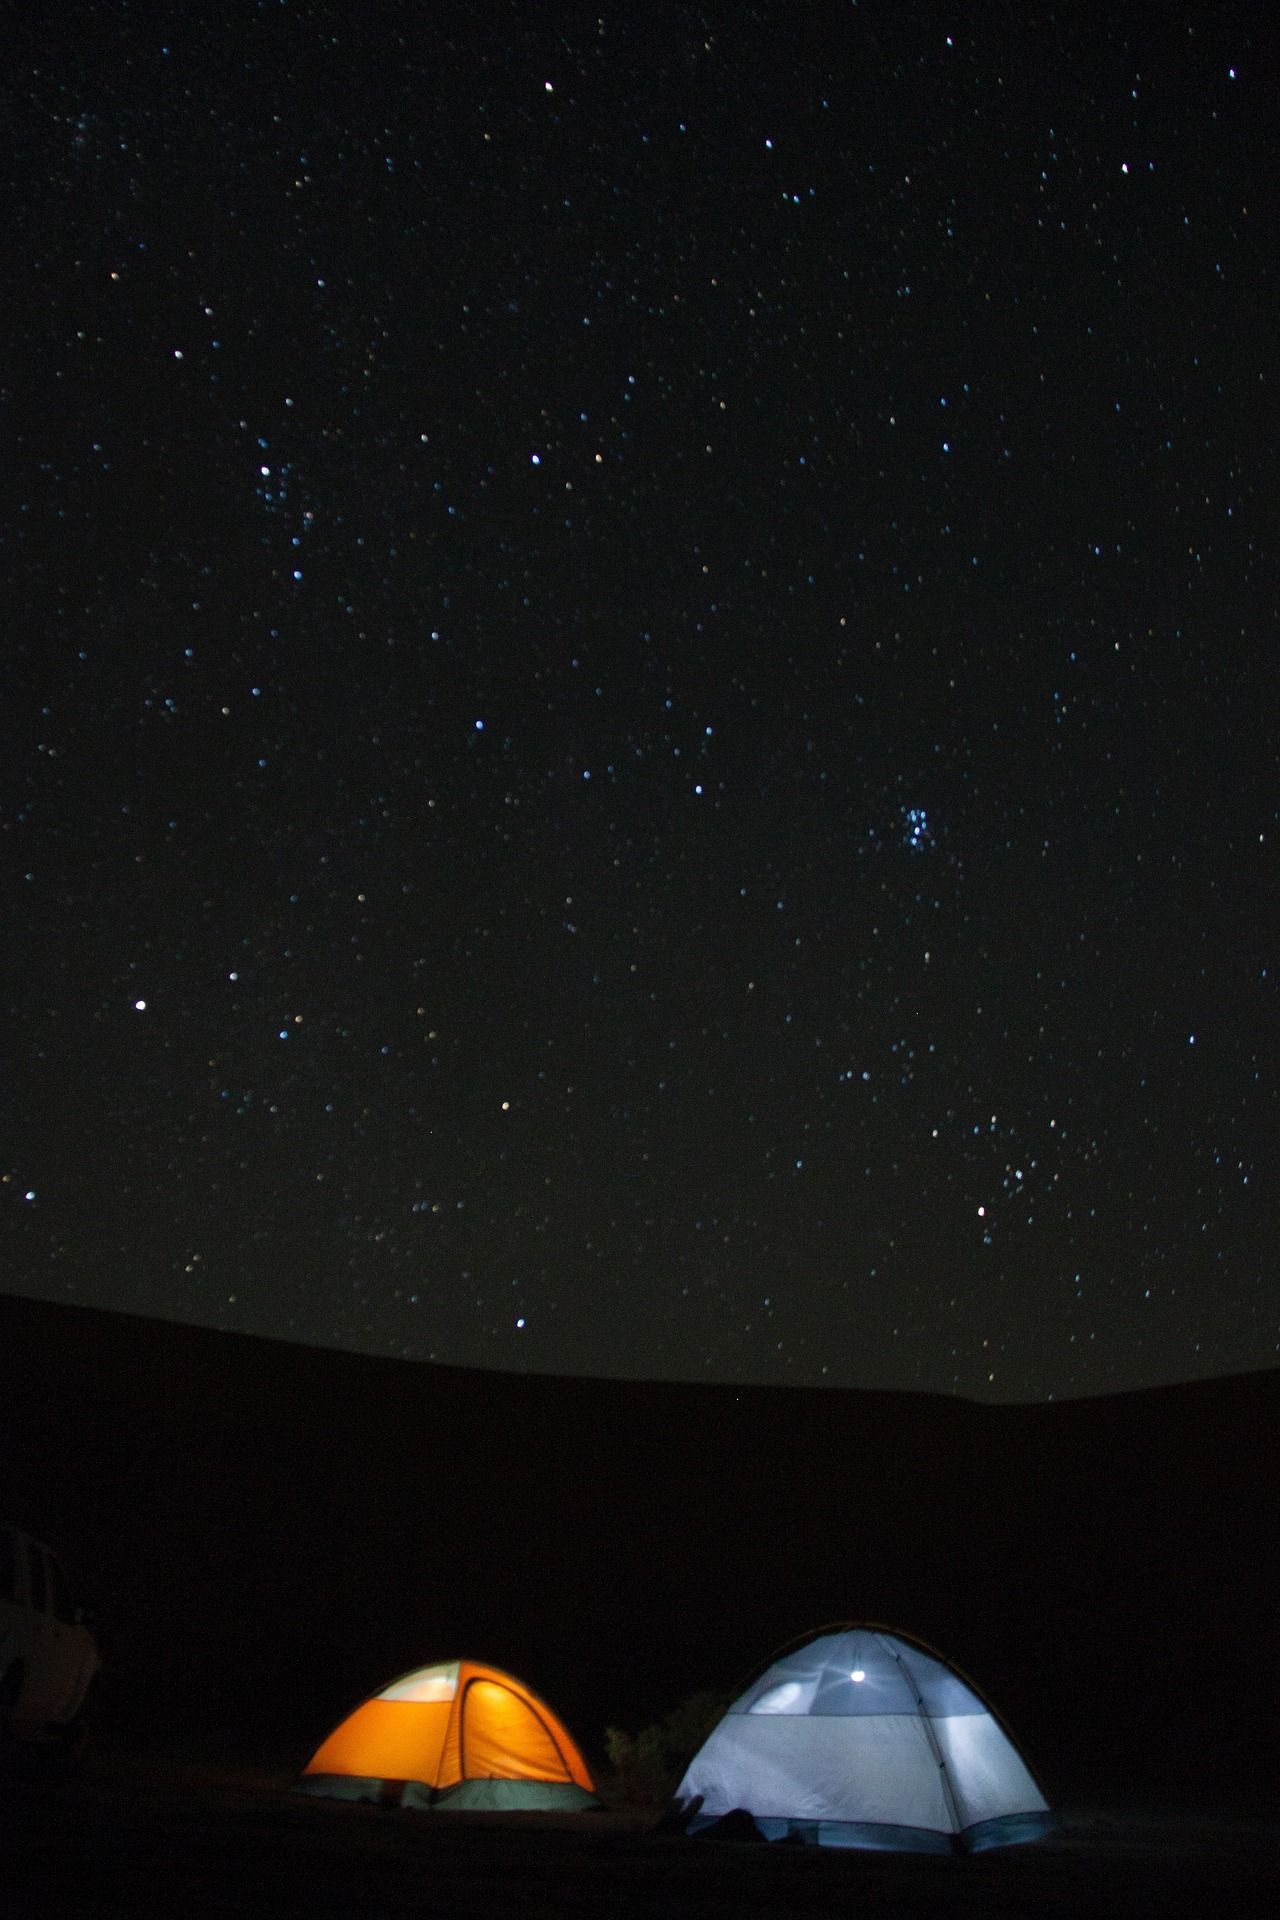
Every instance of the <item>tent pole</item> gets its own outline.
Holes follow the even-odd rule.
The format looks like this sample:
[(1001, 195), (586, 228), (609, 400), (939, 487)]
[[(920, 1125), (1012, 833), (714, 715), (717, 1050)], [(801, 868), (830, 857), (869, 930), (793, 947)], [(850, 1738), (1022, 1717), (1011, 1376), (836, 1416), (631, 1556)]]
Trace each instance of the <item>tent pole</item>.
[(916, 1701), (927, 1741), (939, 1770), (944, 1796), (953, 1824), (953, 1832), (958, 1839), (963, 1827), (958, 1804), (945, 1759), (933, 1728), (931, 1719), (914, 1676), (895, 1648), (881, 1636), (876, 1635), (881, 1645), (896, 1661)]

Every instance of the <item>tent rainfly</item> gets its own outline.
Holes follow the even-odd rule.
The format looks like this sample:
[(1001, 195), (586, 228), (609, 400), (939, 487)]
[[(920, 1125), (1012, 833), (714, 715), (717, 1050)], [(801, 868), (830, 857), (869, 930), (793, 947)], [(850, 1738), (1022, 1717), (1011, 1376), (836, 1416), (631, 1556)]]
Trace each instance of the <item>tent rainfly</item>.
[(520, 1681), (497, 1669), (468, 1659), (419, 1668), (393, 1681), (343, 1720), (314, 1754), (296, 1787), (302, 1793), (442, 1810), (576, 1810), (597, 1806), (592, 1778), (580, 1752), (555, 1714)]
[(1044, 1797), (1005, 1729), (973, 1685), (924, 1643), (873, 1625), (847, 1625), (823, 1630), (783, 1653), (734, 1701), (693, 1759), (676, 1791), (676, 1817), (690, 1834), (714, 1828), (726, 1815), (749, 1816), (762, 1837), (836, 1846), (927, 1851), (975, 1851), (1037, 1837), (1055, 1826)]

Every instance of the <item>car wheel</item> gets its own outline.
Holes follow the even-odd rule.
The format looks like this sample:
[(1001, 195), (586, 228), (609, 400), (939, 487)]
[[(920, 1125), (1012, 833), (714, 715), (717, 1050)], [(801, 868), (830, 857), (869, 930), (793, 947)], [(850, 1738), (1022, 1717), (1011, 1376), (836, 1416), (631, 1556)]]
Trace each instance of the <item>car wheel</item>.
[(98, 1682), (96, 1677), (91, 1683), (75, 1716), (61, 1730), (49, 1753), (50, 1762), (57, 1771), (69, 1771), (77, 1767), (83, 1759), (88, 1745), (96, 1713), (98, 1693)]
[(14, 1662), (0, 1678), (0, 1763), (8, 1764), (19, 1751), (19, 1743), (13, 1731), (13, 1719), (23, 1687), (23, 1670), (19, 1662)]

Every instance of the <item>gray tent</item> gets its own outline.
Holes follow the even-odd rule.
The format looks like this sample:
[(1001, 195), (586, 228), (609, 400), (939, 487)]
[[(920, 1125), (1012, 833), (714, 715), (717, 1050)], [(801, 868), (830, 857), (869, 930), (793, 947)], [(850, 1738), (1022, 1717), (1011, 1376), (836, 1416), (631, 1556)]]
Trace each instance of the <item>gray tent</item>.
[(763, 1837), (841, 1846), (967, 1852), (1037, 1837), (1054, 1825), (1044, 1797), (1006, 1730), (972, 1684), (921, 1642), (877, 1626), (853, 1625), (824, 1630), (778, 1657), (731, 1706), (696, 1754), (677, 1789), (676, 1804), (689, 1832), (705, 1831), (730, 1813), (748, 1814)]

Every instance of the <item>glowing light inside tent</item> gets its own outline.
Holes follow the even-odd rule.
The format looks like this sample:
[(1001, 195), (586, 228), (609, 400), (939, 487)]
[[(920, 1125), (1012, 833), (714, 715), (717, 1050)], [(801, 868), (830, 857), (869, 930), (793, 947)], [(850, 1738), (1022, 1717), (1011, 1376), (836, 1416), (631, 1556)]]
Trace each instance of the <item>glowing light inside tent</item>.
[(850, 1674), (851, 1681), (858, 1683), (862, 1683), (866, 1679), (865, 1671), (861, 1669), (853, 1669)]

